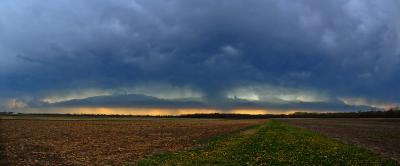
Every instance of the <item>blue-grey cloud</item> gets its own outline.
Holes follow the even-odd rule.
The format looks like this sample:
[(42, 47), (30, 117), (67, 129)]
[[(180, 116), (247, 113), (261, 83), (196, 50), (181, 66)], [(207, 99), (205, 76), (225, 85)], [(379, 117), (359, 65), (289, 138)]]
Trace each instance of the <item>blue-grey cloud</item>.
[(90, 97), (82, 99), (74, 99), (52, 103), (40, 102), (33, 102), (29, 103), (30, 107), (38, 109), (43, 108), (99, 108), (156, 108), (179, 109), (191, 109), (195, 108), (202, 109), (211, 109), (225, 111), (240, 109), (246, 109), (250, 110), (257, 109), (261, 109), (277, 111), (282, 111), (297, 110), (302, 111), (306, 110), (311, 111), (344, 111), (365, 110), (375, 109), (373, 107), (363, 106), (350, 106), (340, 101), (329, 102), (305, 102), (301, 101), (291, 102), (284, 101), (278, 102), (256, 101), (252, 101), (240, 99), (224, 99), (214, 103), (207, 101), (188, 99), (161, 99), (149, 96), (136, 94), (130, 94), (126, 95), (113, 95)]
[[(16, 99), (28, 102), (41, 100), (53, 94), (94, 89), (111, 91), (154, 83), (195, 89), (208, 104), (217, 103), (226, 99), (231, 92), (244, 87), (257, 89), (267, 86), (291, 90), (270, 91), (255, 94), (262, 99), (271, 100), (272, 96), (301, 98), (300, 91), (315, 97), (322, 93), (326, 99), (325, 103), (334, 103), (341, 98), (358, 98), (389, 103), (399, 103), (400, 59), (400, 2), (396, 0), (354, 0), (320, 1), (303, 0), (294, 2), (289, 0), (253, 1), (228, 0), (216, 1), (184, 1), (172, 0), (168, 1), (122, 0), (113, 1), (99, 0), (72, 1), (4, 0), (0, 2), (0, 92), (0, 100), (8, 101)], [(328, 104), (324, 107), (332, 107)]]

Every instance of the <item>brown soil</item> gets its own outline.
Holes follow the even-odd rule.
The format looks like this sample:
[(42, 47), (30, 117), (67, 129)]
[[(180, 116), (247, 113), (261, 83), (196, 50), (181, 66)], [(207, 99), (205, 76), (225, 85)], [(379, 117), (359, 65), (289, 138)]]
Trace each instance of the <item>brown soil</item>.
[(392, 158), (400, 163), (400, 119), (287, 119), (283, 120), (290, 124), (305, 128), (332, 137), (342, 140), (348, 143), (355, 144), (359, 146), (367, 148), (377, 153), (379, 153), (389, 158)]
[(1, 141), (0, 144), (3, 149), (0, 153), (6, 160), (1, 162), (7, 162), (11, 165), (121, 165), (134, 163), (139, 160), (145, 157), (162, 152), (182, 150), (188, 149), (202, 141), (215, 136), (237, 131), (243, 128), (264, 122), (266, 120), (211, 120), (189, 119), (151, 119), (141, 118), (134, 120), (39, 120), (26, 119), (22, 120), (0, 120)]

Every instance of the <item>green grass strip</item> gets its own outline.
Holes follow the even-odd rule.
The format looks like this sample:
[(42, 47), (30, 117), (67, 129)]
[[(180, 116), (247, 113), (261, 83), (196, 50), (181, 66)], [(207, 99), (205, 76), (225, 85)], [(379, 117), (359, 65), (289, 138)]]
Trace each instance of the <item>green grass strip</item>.
[(157, 155), (145, 160), (140, 161), (137, 165), (398, 165), (395, 161), (389, 160), (371, 152), (353, 145), (345, 144), (337, 140), (330, 138), (302, 129), (288, 125), (282, 122), (274, 121), (268, 121), (267, 123), (247, 133), (243, 132), (237, 135), (215, 140), (205, 147), (191, 151), (186, 152), (168, 153)]

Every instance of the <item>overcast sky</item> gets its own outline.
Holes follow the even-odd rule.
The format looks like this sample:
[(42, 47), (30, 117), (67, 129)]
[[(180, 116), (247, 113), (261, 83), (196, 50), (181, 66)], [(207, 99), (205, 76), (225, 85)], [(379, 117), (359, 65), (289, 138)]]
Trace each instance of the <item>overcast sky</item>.
[(326, 0), (322, 1), (306, 0), (200, 0), (78, 0), (0, 0), (0, 107), (9, 110), (25, 111), (31, 108), (56, 107), (121, 107), (214, 108), (222, 111), (238, 108), (270, 109), (279, 110), (348, 111), (373, 108), (386, 108), (399, 105), (400, 98), (400, 0)]

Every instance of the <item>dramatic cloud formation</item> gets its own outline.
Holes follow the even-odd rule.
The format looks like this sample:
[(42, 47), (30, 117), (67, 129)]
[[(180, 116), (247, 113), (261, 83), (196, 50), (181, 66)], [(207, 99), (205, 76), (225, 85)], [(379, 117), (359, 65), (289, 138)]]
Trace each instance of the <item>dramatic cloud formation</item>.
[(365, 109), (372, 107), (386, 108), (400, 104), (400, 20), (400, 0), (341, 0), (323, 1), (301, 0), (296, 1), (284, 0), (218, 0), (186, 1), (172, 0), (83, 0), (79, 1), (57, 0), (1, 0), (0, 8), (0, 104), (5, 109), (24, 109), (34, 107), (77, 106), (127, 106), (131, 107), (210, 108), (224, 110), (237, 108), (338, 111)]

